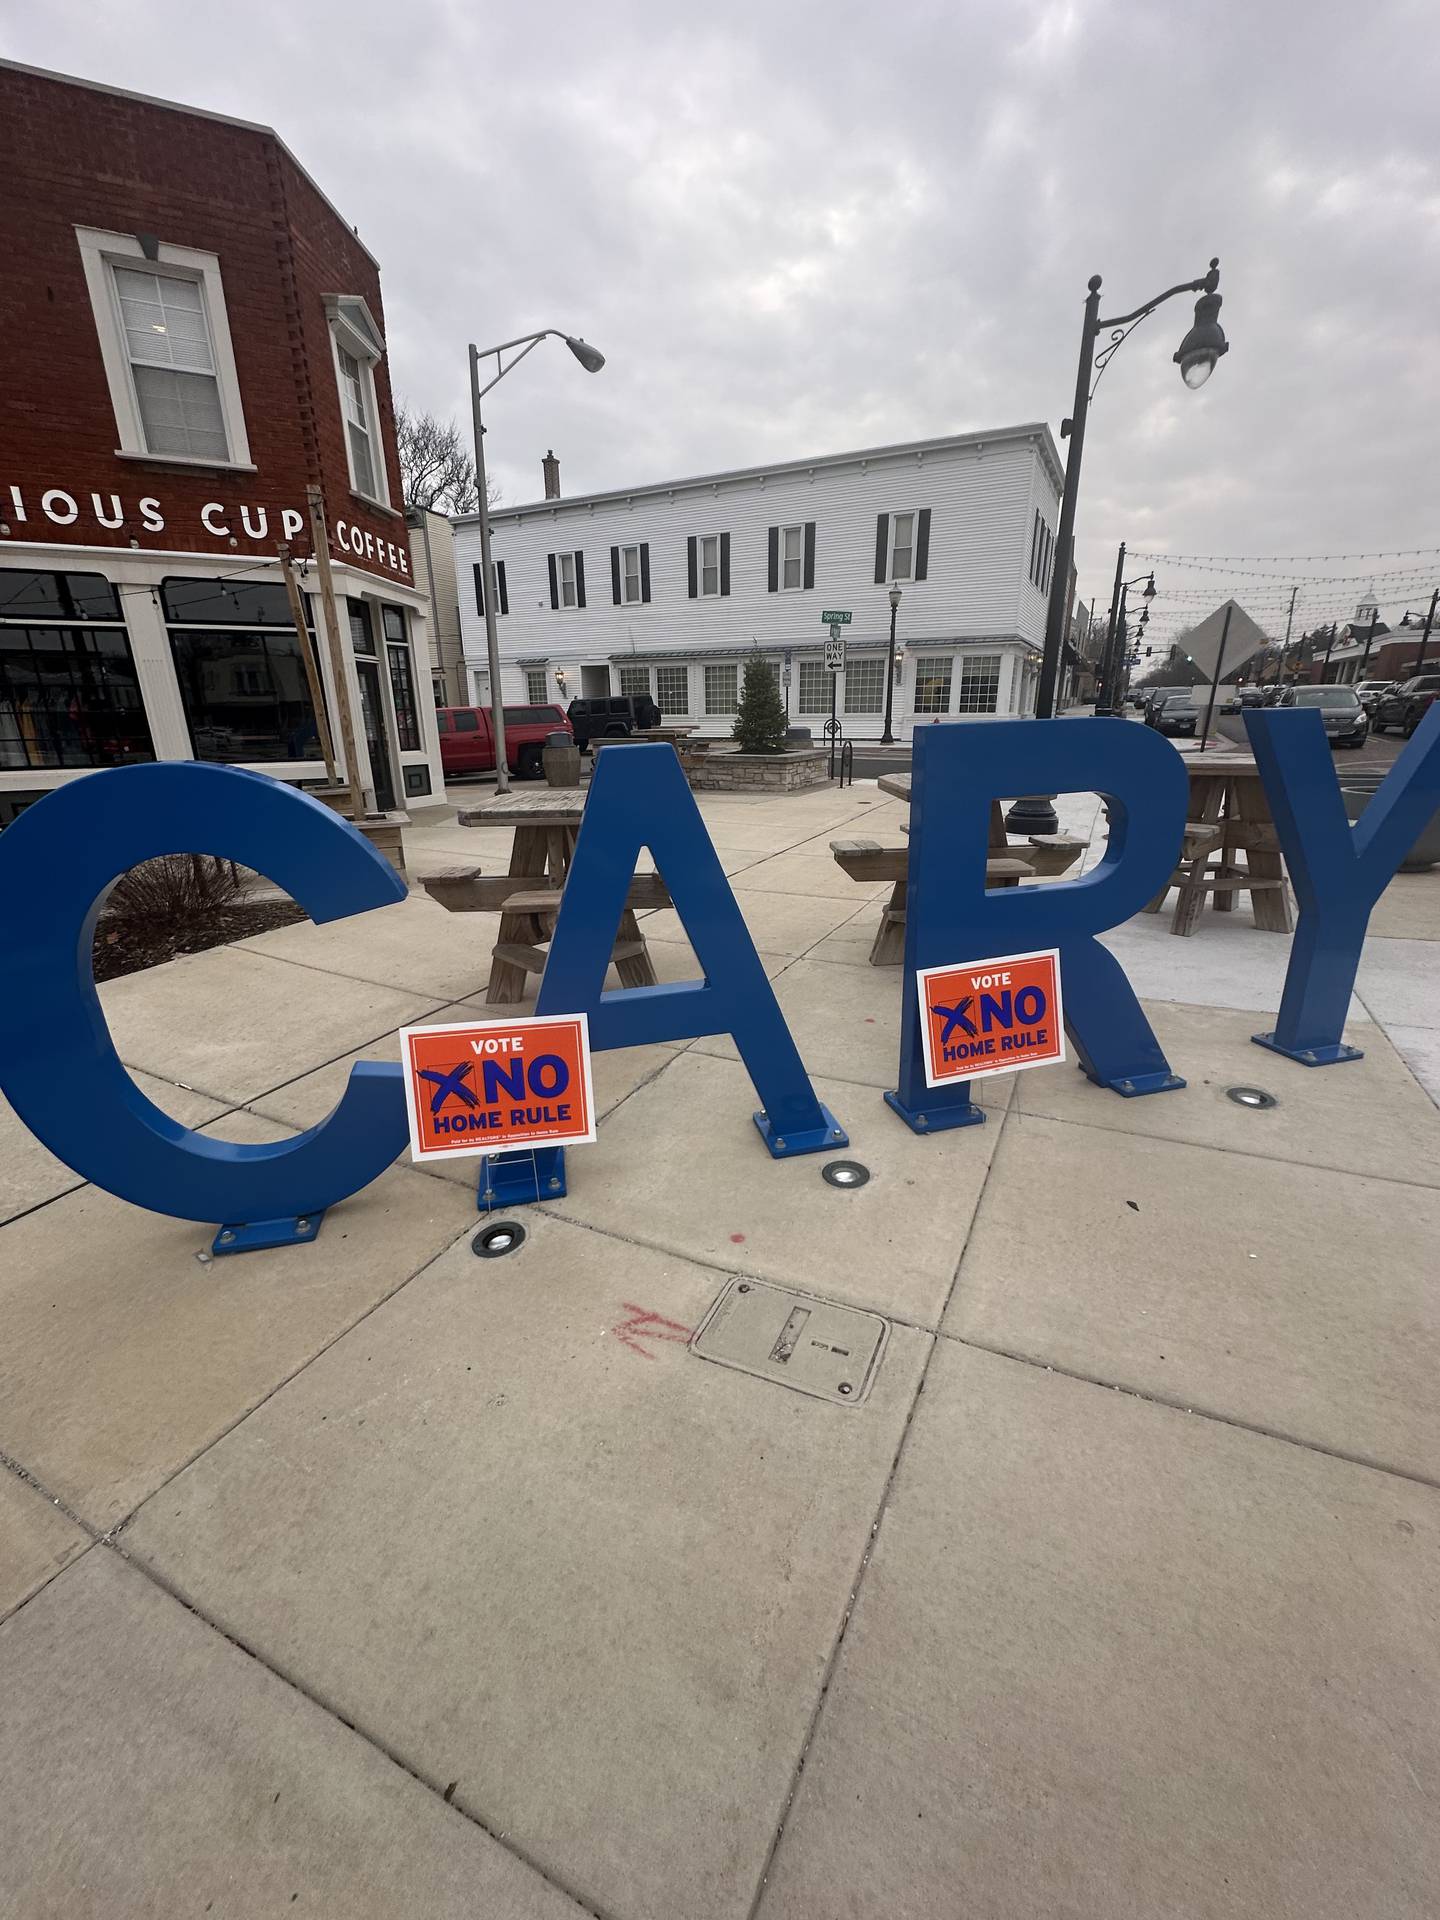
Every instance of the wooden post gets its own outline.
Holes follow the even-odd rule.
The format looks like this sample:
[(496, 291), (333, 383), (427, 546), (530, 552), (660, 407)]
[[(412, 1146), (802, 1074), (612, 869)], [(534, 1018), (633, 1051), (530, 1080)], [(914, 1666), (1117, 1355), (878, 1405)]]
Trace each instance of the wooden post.
[(368, 811), (359, 775), (354, 717), (351, 708), (345, 651), (342, 646), (331, 568), (323, 495), (319, 485), (310, 485), (307, 490), (313, 550), (316, 560), (327, 641), (336, 693), (342, 747), (351, 796), (352, 818), (357, 822), (365, 817)]
[(288, 545), (281, 543), (277, 549), (305, 669), (328, 785), (336, 785), (337, 771), (322, 682), (311, 641), (304, 601)]

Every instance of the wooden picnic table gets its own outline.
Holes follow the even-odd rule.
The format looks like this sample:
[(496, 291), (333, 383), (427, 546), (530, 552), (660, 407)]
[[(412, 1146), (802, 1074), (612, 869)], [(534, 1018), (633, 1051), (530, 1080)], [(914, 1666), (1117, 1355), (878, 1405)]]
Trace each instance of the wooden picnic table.
[(1235, 893), (1250, 892), (1253, 921), (1258, 929), (1288, 934), (1293, 928), (1292, 912), (1279, 840), (1259, 769), (1253, 757), (1242, 753), (1218, 752), (1186, 756), (1190, 795), (1185, 836), (1179, 861), (1170, 881), (1147, 905), (1146, 911), (1159, 912), (1172, 886), (1180, 889), (1170, 931), (1185, 937), (1195, 932), (1207, 894), (1217, 911), (1233, 911)]
[[(501, 917), (486, 997), (490, 1004), (512, 1003), (523, 996), (528, 972), (543, 972), (589, 791), (576, 788), (538, 790), (492, 795), (475, 806), (458, 811), (461, 826), (509, 825), (514, 831), (508, 873), (484, 877), (478, 867), (453, 869), (425, 879), (426, 891), (450, 911), (500, 911)], [(635, 908), (673, 904), (659, 872), (634, 876), (621, 917), (612, 957), (624, 987), (657, 985), (653, 963), (635, 916)]]
[[(892, 887), (869, 957), (872, 966), (903, 965), (908, 873), (908, 847), (883, 847), (877, 842), (852, 840), (830, 842), (835, 860), (850, 877), (861, 882), (890, 879)], [(1087, 843), (1072, 836), (1031, 836), (1028, 848), (1011, 848), (999, 800), (991, 804), (988, 844), (987, 885), (993, 887), (1016, 886), (1024, 879), (1061, 873), (1083, 853)], [(911, 773), (903, 772), (879, 776), (877, 788), (908, 804), (911, 799)]]

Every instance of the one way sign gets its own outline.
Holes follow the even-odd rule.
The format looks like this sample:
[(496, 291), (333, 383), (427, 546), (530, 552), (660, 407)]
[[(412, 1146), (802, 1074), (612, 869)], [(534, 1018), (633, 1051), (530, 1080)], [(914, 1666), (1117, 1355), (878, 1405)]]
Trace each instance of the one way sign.
[(1063, 1061), (1065, 1054), (1058, 948), (988, 960), (977, 965), (924, 968), (917, 973), (927, 1086), (939, 1089), (947, 1084)]

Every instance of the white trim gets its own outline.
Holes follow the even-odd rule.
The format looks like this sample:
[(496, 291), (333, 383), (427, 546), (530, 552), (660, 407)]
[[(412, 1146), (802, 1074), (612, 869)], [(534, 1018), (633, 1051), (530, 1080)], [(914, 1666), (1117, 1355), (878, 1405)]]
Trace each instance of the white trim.
[(76, 226), (75, 231), (120, 440), (119, 452), (133, 457), (172, 460), (177, 456), (152, 454), (147, 445), (120, 316), (113, 269), (118, 265), (194, 281), (200, 288), (214, 362), (214, 372), (227, 443), (227, 458), (219, 462), (186, 459), (187, 464), (252, 468), (218, 255), (161, 243), (151, 260), (135, 236)]
[[(385, 344), (363, 300), (356, 296), (326, 295), (325, 299), (332, 345), (332, 361), (351, 491), (361, 500), (392, 512), (384, 447), (380, 431), (378, 402), (374, 371), (385, 351)], [(373, 493), (361, 486), (355, 469), (346, 404), (346, 382), (340, 359), (342, 348), (355, 361), (360, 375), (361, 400), (375, 486)], [(368, 334), (361, 321), (368, 323)]]

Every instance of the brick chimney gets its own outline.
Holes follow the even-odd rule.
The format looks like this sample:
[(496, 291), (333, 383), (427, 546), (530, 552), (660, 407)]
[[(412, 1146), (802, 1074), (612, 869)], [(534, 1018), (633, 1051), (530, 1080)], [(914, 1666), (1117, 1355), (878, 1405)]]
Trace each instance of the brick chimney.
[(552, 449), (548, 451), (542, 462), (542, 468), (545, 500), (558, 499), (561, 492), (559, 462)]

